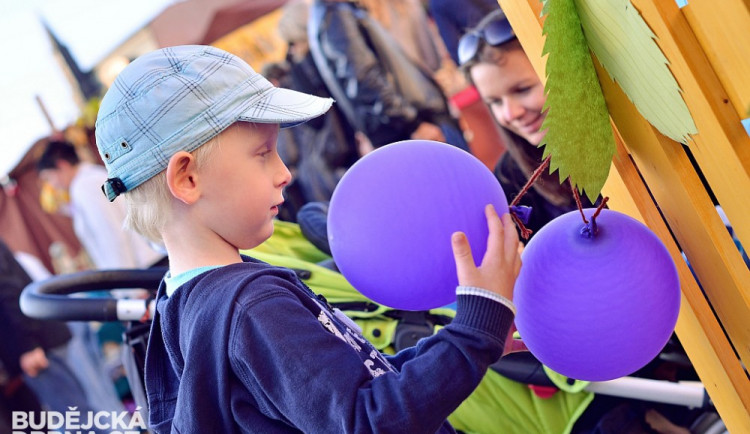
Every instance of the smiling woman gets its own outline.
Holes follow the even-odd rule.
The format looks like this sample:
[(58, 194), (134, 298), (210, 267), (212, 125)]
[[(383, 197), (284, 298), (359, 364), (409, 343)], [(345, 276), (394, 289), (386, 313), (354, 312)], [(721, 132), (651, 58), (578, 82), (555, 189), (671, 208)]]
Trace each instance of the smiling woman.
[(496, 120), (504, 127), (525, 139), (534, 146), (539, 146), (547, 130), (539, 130), (546, 114), (543, 108), (545, 100), (544, 89), (527, 57), (516, 40), (514, 39), (505, 45), (503, 49), (490, 51), (486, 56), (495, 62), (478, 63), (472, 70), (471, 75), (476, 86), (482, 90), (482, 97), (489, 106)]
[[(544, 104), (546, 100), (544, 89), (529, 60), (515, 36), (503, 12), (499, 9), (486, 16), (476, 27), (465, 34), (459, 42), (459, 56), (462, 70), (477, 89), (481, 97), (489, 107), (495, 119), (508, 137), (506, 145), (508, 151), (501, 158), (494, 171), (510, 201), (520, 192), (533, 172), (542, 162), (542, 147), (546, 131), (540, 128), (545, 117)], [(544, 171), (539, 180), (521, 199), (519, 204), (533, 208), (526, 228), (535, 232), (552, 219), (576, 208), (575, 198), (568, 182), (561, 183), (557, 174)], [(584, 206), (591, 205), (584, 197)]]

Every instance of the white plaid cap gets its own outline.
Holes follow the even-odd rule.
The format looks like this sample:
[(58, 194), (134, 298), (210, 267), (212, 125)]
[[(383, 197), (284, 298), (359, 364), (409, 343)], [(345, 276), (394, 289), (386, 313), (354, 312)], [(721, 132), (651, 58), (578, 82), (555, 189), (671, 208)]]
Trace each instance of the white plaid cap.
[(193, 45), (164, 48), (141, 56), (123, 70), (102, 99), (96, 123), (96, 142), (101, 157), (108, 171), (108, 179), (101, 188), (111, 202), (120, 194), (136, 187), (165, 169), (170, 157), (179, 151), (192, 152), (237, 121), (264, 123), (279, 123), (283, 127), (293, 126), (323, 114), (331, 107), (333, 100), (275, 87), (239, 57), (214, 47)]

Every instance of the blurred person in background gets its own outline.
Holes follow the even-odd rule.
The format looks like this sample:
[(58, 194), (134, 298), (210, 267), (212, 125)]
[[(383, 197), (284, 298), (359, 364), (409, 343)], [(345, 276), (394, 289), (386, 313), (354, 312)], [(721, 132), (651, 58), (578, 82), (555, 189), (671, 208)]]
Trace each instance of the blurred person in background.
[[(546, 98), (543, 86), (502, 10), (497, 9), (485, 17), (462, 37), (458, 46), (458, 55), (460, 66), (483, 100), (488, 106), (494, 118), (503, 129), (509, 139), (506, 143), (507, 151), (501, 158), (494, 171), (510, 202), (520, 192), (532, 174), (543, 162), (543, 140), (547, 131), (540, 128), (547, 112), (543, 109)], [(527, 227), (535, 233), (545, 224), (558, 216), (578, 208), (569, 181), (561, 182), (556, 171), (552, 174), (546, 168), (539, 178), (520, 200), (519, 205), (531, 206), (532, 210)], [(583, 195), (581, 199), (583, 207), (593, 206)]]
[[(52, 140), (46, 147), (37, 161), (37, 170), (41, 179), (56, 189), (68, 193), (70, 201), (65, 209), (72, 219), (75, 233), (96, 269), (142, 269), (166, 262), (165, 255), (156, 251), (142, 236), (123, 228), (126, 213), (124, 203), (110, 204), (101, 188), (107, 178), (106, 169), (102, 166), (81, 160), (74, 145), (66, 141)], [(97, 332), (108, 323), (72, 322), (70, 328), (74, 335), (71, 355), (79, 371), (84, 389), (99, 404), (110, 410), (123, 411), (124, 406), (114, 386), (112, 375), (105, 371), (105, 357)], [(136, 289), (111, 290), (111, 294), (118, 298), (144, 298), (149, 296), (148, 291)], [(120, 355), (109, 353), (108, 358), (120, 359)]]
[[(280, 130), (277, 147), (280, 156), (293, 175), (292, 181), (285, 189), (284, 210), (280, 210), (279, 218), (296, 222), (296, 214), (300, 207), (309, 202), (330, 200), (333, 190), (344, 173), (360, 156), (354, 130), (335, 104), (329, 111), (322, 115), (294, 128)], [(278, 77), (278, 85), (325, 98), (331, 96), (319, 73), (310, 53), (307, 32), (307, 24), (309, 13), (309, 4), (303, 0), (292, 0), (284, 5), (278, 27), (279, 34), (288, 47), (283, 69), (280, 64), (268, 66), (263, 72), (271, 72), (271, 78)], [(282, 211), (290, 210), (288, 218)]]
[(146, 268), (162, 260), (164, 256), (151, 247), (145, 239), (131, 231), (123, 229), (125, 210), (122, 204), (115, 206), (111, 205), (100, 188), (107, 178), (107, 172), (103, 166), (81, 161), (73, 145), (65, 141), (51, 141), (38, 159), (37, 168), (40, 178), (57, 189), (68, 192), (70, 199), (69, 210), (77, 237), (97, 269)]
[[(82, 321), (73, 321), (66, 324), (72, 335), (67, 345), (67, 360), (69, 365), (74, 367), (73, 371), (93, 407), (107, 411), (121, 411), (125, 409), (121, 399), (115, 388), (115, 380), (108, 365), (121, 365), (119, 347), (116, 352), (110, 352), (114, 362), (106, 363), (107, 358), (101, 349), (99, 336), (106, 330), (122, 328), (119, 323), (89, 323)], [(14, 251), (14, 257), (24, 270), (32, 281), (39, 281), (52, 277), (52, 273), (46, 268), (38, 257), (22, 251)], [(64, 244), (58, 242), (57, 246), (64, 248)]]
[(409, 59), (419, 64), (433, 74), (440, 69), (443, 63), (443, 57), (447, 55), (445, 48), (440, 40), (438, 33), (421, 0), (360, 0), (360, 2), (370, 15), (382, 25), (384, 29), (390, 33)]
[(4, 242), (0, 239), (0, 333), (3, 337), (2, 360), (6, 370), (10, 373), (23, 373), (24, 382), (31, 388), (44, 409), (64, 413), (71, 407), (75, 407), (83, 416), (89, 411), (115, 411), (121, 408), (108, 408), (88, 398), (75, 372), (79, 368), (71, 357), (71, 333), (66, 323), (54, 321), (40, 321), (25, 316), (20, 310), (19, 299), (21, 292), (32, 280), (15, 258), (14, 254)]
[(433, 78), (431, 72), (409, 59), (391, 34), (356, 2), (345, 0), (313, 0), (308, 23), (308, 40), (312, 57), (326, 86), (351, 125), (372, 144), (375, 148), (398, 141), (412, 139), (435, 140), (445, 142), (466, 150), (468, 146), (458, 123), (449, 108), (446, 96)]
[(506, 150), (505, 143), (509, 140), (495, 122), (488, 108), (481, 99), (476, 89), (458, 69), (458, 46), (459, 38), (491, 12), (500, 9), (496, 0), (429, 0), (427, 8), (445, 48), (450, 61), (444, 61), (441, 70), (436, 74), (436, 78), (450, 100), (452, 106), (458, 113), (472, 153), (486, 165), (490, 170), (494, 169), (499, 159)]

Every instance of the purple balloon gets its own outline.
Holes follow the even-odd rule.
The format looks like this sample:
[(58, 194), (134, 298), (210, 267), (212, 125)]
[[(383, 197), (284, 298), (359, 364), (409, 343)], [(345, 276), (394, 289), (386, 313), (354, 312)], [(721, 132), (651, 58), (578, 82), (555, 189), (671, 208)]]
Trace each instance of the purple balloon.
[[(663, 348), (674, 330), (680, 306), (680, 291), (678, 274), (672, 258), (660, 239), (643, 224), (624, 214), (604, 209), (596, 219), (598, 231), (595, 237), (588, 237), (580, 230), (585, 227), (578, 210), (570, 212), (555, 219), (542, 228), (529, 242), (522, 255), (523, 264), (514, 291), (514, 302), (517, 308), (516, 325), (523, 340), (529, 349), (541, 362), (554, 371), (575, 379), (591, 381), (605, 381), (631, 374), (649, 363)], [(587, 209), (585, 213), (589, 222), (595, 210)]]
[(467, 152), (444, 143), (422, 140), (408, 140), (387, 145), (368, 154), (353, 165), (340, 180), (332, 196), (328, 217), (328, 237), (333, 257), (342, 274), (361, 293), (376, 302), (393, 308), (407, 310), (426, 310), (454, 303), (457, 280), (450, 239), (453, 232), (463, 231), (470, 242), (475, 261), (480, 262), (486, 249), (488, 230), (484, 210), (486, 204), (493, 204), (500, 215), (509, 211), (505, 194), (493, 174), (476, 158)]

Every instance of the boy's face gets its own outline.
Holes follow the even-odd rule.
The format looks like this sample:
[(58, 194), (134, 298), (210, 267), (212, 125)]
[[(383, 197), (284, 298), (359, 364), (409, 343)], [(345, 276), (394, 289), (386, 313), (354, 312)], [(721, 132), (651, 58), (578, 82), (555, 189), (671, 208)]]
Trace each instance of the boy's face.
[(291, 174), (282, 161), (277, 151), (276, 144), (279, 128), (279, 124), (269, 124), (238, 122), (220, 134), (219, 141), (199, 173), (202, 186), (201, 205), (201, 217), (206, 225), (227, 242), (239, 249), (254, 248), (273, 234), (273, 219), (278, 213), (278, 208), (283, 202), (282, 190), (291, 180)]

